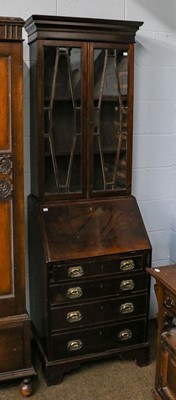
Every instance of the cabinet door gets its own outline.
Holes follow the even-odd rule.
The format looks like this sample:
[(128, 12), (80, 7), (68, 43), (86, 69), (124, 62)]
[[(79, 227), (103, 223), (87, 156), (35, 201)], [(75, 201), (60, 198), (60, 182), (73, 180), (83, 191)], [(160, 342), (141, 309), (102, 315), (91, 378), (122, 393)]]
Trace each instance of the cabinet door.
[(23, 313), (25, 312), (25, 298), (24, 289), (25, 285), (24, 276), (24, 222), (23, 175), (23, 153), (22, 120), (23, 101), (22, 92), (22, 43), (1, 43), (0, 44), (0, 317)]
[(85, 149), (84, 137), (83, 133), (85, 130), (85, 119), (86, 115), (84, 111), (86, 102), (86, 87), (87, 83), (86, 78), (86, 64), (83, 60), (87, 54), (87, 45), (76, 42), (53, 42), (45, 42), (43, 49), (44, 69), (44, 73), (43, 80), (44, 84), (43, 95), (43, 106), (44, 122), (43, 126), (44, 144), (44, 189), (45, 195), (60, 195), (60, 197), (67, 197), (73, 195), (73, 197), (81, 197), (85, 191), (86, 185), (86, 174), (83, 170), (86, 162), (86, 150), (83, 154), (83, 148)]
[(102, 193), (113, 194), (130, 194), (131, 188), (131, 162), (132, 140), (132, 106), (133, 84), (133, 45), (120, 45), (95, 43), (91, 43), (89, 47), (90, 66), (89, 71), (89, 119), (90, 141), (89, 145), (90, 153), (90, 195), (102, 195)]

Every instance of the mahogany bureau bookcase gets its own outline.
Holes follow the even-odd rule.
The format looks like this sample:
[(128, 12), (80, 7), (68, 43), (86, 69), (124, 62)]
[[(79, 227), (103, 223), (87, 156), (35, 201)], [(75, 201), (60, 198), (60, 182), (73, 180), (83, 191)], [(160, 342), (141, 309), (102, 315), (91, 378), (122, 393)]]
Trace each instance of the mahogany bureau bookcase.
[(143, 23), (138, 22), (32, 15), (25, 23), (30, 49), (31, 129), (31, 194), (28, 200), (29, 226), (30, 311), (35, 335), (42, 358), (47, 385), (59, 382), (62, 378), (63, 373), (79, 366), (82, 362), (120, 355), (134, 357), (140, 366), (148, 362), (149, 345), (148, 340), (148, 311), (150, 280), (145, 268), (151, 266), (151, 247), (136, 200), (131, 194), (133, 98), (134, 41), (136, 32)]
[(24, 177), (23, 172), (23, 55), (22, 28), (24, 24), (23, 20), (19, 18), (12, 18), (0, 17), (0, 381), (17, 378), (25, 378), (20, 388), (22, 396), (27, 396), (31, 394), (32, 390), (29, 377), (35, 374), (34, 370), (31, 364), (31, 349), (30, 344), (31, 338), (30, 319), (26, 312), (25, 303), (25, 276), (24, 243), (24, 186), (23, 181)]

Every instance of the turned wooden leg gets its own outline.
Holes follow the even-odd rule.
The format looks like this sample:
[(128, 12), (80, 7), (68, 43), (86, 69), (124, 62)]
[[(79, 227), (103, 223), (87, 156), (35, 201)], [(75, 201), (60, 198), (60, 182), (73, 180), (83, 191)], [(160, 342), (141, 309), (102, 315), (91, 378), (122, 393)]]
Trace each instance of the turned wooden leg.
[(31, 378), (25, 378), (21, 383), (19, 388), (20, 394), (24, 397), (28, 397), (32, 396), (33, 392), (34, 394), (34, 389), (33, 384)]

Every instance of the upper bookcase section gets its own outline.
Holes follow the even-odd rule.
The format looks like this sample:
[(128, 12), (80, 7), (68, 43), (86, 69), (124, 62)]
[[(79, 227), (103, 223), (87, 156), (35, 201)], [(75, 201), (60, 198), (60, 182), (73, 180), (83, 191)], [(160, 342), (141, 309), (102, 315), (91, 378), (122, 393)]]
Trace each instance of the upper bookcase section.
[(83, 40), (81, 41), (90, 40), (95, 41), (102, 40), (106, 42), (109, 41), (117, 43), (134, 43), (136, 33), (140, 26), (142, 26), (143, 22), (137, 21), (114, 20), (71, 17), (50, 16), (44, 15), (33, 15), (27, 19), (25, 24), (25, 28), (28, 34), (28, 38), (29, 44), (37, 39), (64, 39), (68, 40), (70, 39)]
[(31, 101), (30, 105), (31, 119), (31, 186), (32, 194), (41, 199), (46, 198), (53, 199), (90, 198), (115, 195), (129, 195), (131, 191), (133, 104), (134, 50), (135, 34), (143, 22), (137, 22), (44, 16), (35, 15), (30, 17), (25, 24), (25, 28), (28, 34), (30, 53), (30, 73)]

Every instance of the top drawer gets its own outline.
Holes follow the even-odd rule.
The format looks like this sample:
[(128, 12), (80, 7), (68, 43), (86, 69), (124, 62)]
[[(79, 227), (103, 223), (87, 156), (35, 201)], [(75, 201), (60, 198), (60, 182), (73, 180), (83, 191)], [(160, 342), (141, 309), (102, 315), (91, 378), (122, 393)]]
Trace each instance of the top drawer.
[(49, 271), (50, 279), (50, 283), (56, 283), (63, 280), (79, 279), (79, 278), (120, 273), (138, 271), (142, 270), (147, 267), (150, 267), (150, 251), (142, 251), (144, 252), (129, 253), (113, 256), (112, 255), (110, 259), (106, 257), (101, 257), (94, 260), (85, 261), (83, 260), (78, 260), (73, 262), (69, 264), (61, 263), (50, 265)]

